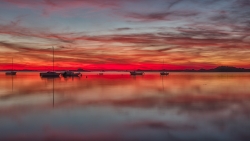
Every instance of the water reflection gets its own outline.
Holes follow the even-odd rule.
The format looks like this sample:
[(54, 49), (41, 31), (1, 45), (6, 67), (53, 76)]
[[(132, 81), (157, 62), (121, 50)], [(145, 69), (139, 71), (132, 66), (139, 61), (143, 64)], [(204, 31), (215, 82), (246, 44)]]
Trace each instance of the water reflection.
[(250, 73), (172, 73), (168, 76), (161, 76), (157, 74), (149, 74), (134, 77), (124, 73), (99, 75), (95, 73), (87, 73), (79, 78), (57, 78), (47, 79), (41, 78), (36, 74), (20, 74), (16, 76), (10, 76), (0, 75), (0, 139), (9, 140), (35, 140), (39, 139), (48, 140), (164, 140), (171, 140), (175, 141), (190, 140), (209, 140), (233, 141), (250, 140), (249, 132), (250, 128)]

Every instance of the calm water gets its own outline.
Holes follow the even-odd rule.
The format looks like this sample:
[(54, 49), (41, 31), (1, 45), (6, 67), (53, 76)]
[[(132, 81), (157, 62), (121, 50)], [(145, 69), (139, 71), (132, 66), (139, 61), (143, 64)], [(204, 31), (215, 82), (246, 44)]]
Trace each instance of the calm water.
[(83, 77), (77, 78), (41, 79), (38, 73), (17, 73), (17, 76), (6, 76), (2, 71), (0, 74), (0, 140), (63, 140), (84, 140), (91, 141), (95, 140), (108, 141), (129, 141), (131, 140), (154, 141), (243, 141), (250, 140), (250, 73), (172, 73), (168, 76), (162, 77), (155, 73), (148, 73), (144, 76), (133, 77), (125, 73), (106, 73), (102, 76), (98, 76), (97, 73), (83, 73)]

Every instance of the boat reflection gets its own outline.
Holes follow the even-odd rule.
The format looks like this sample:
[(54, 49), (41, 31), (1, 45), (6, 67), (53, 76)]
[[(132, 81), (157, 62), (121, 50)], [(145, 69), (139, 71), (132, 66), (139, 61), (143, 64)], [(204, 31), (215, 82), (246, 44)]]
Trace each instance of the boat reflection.
[[(226, 74), (216, 73), (172, 73), (168, 76), (159, 76), (159, 73), (133, 77), (128, 74), (107, 74), (100, 76), (95, 73), (83, 74), (89, 78), (40, 78), (37, 74), (22, 76), (21, 74), (13, 77), (8, 77), (4, 75), (0, 75), (0, 130), (3, 131), (0, 135), (0, 139), (7, 140), (44, 140), (48, 139), (55, 140), (157, 140), (168, 140), (222, 140), (220, 141), (249, 140), (248, 134), (250, 130), (250, 73), (230, 73)], [(13, 127), (8, 132), (9, 127)]]

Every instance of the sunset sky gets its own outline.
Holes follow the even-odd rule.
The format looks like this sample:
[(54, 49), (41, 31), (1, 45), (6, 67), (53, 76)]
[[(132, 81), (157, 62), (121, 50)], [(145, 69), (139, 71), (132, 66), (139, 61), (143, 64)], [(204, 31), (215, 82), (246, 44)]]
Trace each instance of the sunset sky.
[(250, 0), (0, 0), (0, 70), (11, 68), (12, 56), (14, 59), (14, 69), (52, 70), (52, 46), (55, 46), (55, 69), (73, 69), (82, 68), (88, 70), (100, 69), (101, 70), (114, 69), (118, 70), (135, 69), (160, 69), (164, 68), (169, 70), (178, 69), (189, 69), (212, 68), (223, 65), (239, 67), (250, 68)]

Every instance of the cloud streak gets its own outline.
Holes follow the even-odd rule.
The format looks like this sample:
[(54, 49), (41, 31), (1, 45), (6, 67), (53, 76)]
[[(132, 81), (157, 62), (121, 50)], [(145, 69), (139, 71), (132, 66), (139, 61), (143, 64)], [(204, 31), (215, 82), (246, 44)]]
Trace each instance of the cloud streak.
[[(34, 62), (39, 62), (40, 66), (49, 66), (51, 57), (49, 48), (56, 45), (57, 65), (65, 64), (67, 68), (71, 66), (83, 67), (84, 66), (93, 66), (96, 64), (106, 64), (106, 67), (113, 65), (113, 66), (121, 64), (131, 64), (131, 68), (137, 64), (146, 64), (150, 66), (160, 65), (164, 59), (168, 66), (182, 66), (182, 68), (190, 68), (194, 67), (201, 68), (215, 67), (219, 65), (226, 65), (249, 68), (248, 62), (250, 59), (247, 55), (249, 53), (250, 31), (248, 16), (250, 12), (248, 8), (248, 2), (243, 0), (218, 1), (210, 0), (203, 1), (179, 0), (164, 1), (158, 0), (148, 9), (149, 2), (142, 0), (133, 1), (115, 0), (102, 1), (98, 0), (75, 0), (71, 1), (65, 0), (60, 1), (42, 0), (34, 1), (0, 0), (3, 4), (1, 6), (5, 6), (9, 7), (8, 12), (12, 14), (1, 17), (0, 28), (0, 34), (1, 38), (0, 45), (3, 48), (0, 53), (2, 58), (0, 64), (6, 64), (6, 59), (12, 58), (7, 53), (19, 52), (15, 57), (22, 58), (17, 64), (27, 64), (34, 65)], [(61, 11), (46, 17), (37, 14), (43, 11), (57, 11)], [(46, 21), (35, 25), (30, 22), (35, 21)], [(24, 12), (27, 10), (34, 11), (34, 15)], [(13, 8), (20, 10), (20, 14), (17, 14)], [(84, 13), (90, 9), (96, 12)], [(80, 16), (82, 11), (86, 16)], [(66, 14), (62, 17), (60, 13)], [(213, 11), (210, 7), (214, 7)], [(13, 12), (15, 15), (13, 19)]]

